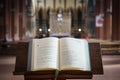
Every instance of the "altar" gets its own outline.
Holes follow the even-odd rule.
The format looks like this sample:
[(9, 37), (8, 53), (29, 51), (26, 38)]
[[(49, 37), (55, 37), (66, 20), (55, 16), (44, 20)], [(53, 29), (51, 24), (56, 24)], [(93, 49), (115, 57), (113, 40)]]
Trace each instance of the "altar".
[(60, 37), (60, 36), (64, 37), (68, 37), (69, 36), (70, 38), (71, 34), (71, 16), (72, 16), (70, 11), (68, 12), (62, 12), (61, 8), (58, 12), (49, 12), (49, 22), (50, 34), (48, 35), (53, 36)]

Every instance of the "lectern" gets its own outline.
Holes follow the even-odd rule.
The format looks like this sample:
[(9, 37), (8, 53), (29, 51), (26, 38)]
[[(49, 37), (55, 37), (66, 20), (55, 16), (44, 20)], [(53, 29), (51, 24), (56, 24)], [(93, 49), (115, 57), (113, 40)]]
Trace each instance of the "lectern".
[(56, 70), (40, 71), (27, 71), (27, 67), (28, 53), (28, 42), (21, 42), (19, 43), (18, 44), (18, 52), (16, 56), (15, 71), (12, 73), (15, 75), (24, 75), (24, 79), (27, 80), (56, 80), (54, 79), (59, 80), (74, 79), (91, 79), (94, 74), (103, 74), (103, 68), (101, 54), (101, 48), (99, 43), (89, 43), (90, 53), (91, 69), (91, 71), (87, 71), (73, 70), (72, 71), (70, 70), (64, 71), (66, 70), (62, 71), (58, 71), (60, 72), (58, 74)]

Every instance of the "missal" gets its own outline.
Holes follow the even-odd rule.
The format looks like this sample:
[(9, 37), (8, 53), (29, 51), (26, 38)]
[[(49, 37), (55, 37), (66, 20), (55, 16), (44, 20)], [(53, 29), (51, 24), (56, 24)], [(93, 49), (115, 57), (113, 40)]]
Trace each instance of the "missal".
[(28, 61), (28, 65), (27, 67), (28, 71), (32, 71), (47, 70), (76, 70), (91, 71), (90, 63), (90, 59), (89, 46), (87, 40), (83, 39), (80, 39), (68, 37), (60, 38), (52, 37), (48, 37), (46, 38), (36, 39), (32, 39), (29, 43), (29, 50)]

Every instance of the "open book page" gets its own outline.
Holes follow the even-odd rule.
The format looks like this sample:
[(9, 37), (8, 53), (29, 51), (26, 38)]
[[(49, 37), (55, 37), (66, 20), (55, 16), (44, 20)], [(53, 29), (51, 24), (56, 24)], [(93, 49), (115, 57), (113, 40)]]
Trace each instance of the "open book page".
[(62, 38), (60, 41), (60, 69), (63, 70), (85, 70), (90, 71), (90, 59), (89, 55), (88, 44), (86, 40), (82, 39), (68, 38)]
[(32, 48), (33, 46), (32, 51), (32, 62), (31, 67), (32, 65), (31, 70), (46, 70), (57, 69), (58, 67), (58, 38), (48, 37), (50, 38), (37, 39), (33, 39), (33, 43)]

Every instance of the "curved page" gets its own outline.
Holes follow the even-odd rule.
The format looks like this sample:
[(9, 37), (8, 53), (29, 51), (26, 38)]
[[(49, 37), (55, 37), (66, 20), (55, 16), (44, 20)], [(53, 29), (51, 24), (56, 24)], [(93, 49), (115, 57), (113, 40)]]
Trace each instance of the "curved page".
[(63, 70), (83, 70), (90, 71), (90, 60), (89, 53), (88, 42), (86, 40), (82, 39), (68, 38), (62, 38), (60, 41), (60, 69)]
[(33, 39), (32, 54), (32, 58), (31, 56), (32, 59), (31, 70), (46, 70), (57, 69), (58, 67), (58, 38), (48, 37), (50, 38), (37, 39)]

